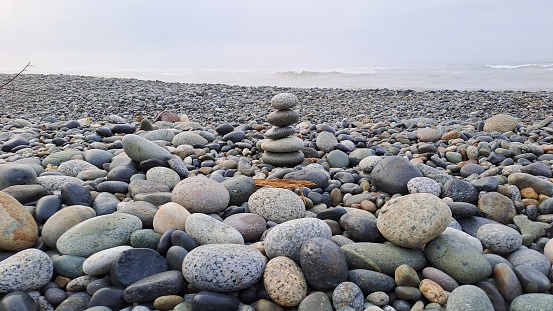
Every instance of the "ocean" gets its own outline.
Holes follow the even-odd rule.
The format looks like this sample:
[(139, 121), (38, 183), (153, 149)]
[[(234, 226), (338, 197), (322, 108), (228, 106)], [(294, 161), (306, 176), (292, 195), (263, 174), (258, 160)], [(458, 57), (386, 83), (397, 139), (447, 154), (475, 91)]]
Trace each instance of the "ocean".
[(28, 68), (27, 73), (41, 73), (83, 75), (103, 77), (131, 78), (169, 82), (223, 84), (249, 86), (272, 86), (313, 88), (375, 89), (375, 88), (426, 90), (490, 90), (553, 91), (553, 61), (551, 62), (508, 64), (410, 66), (386, 67), (355, 67), (328, 69), (262, 70), (171, 69), (110, 69), (88, 68), (73, 68), (43, 69), (38, 66)]

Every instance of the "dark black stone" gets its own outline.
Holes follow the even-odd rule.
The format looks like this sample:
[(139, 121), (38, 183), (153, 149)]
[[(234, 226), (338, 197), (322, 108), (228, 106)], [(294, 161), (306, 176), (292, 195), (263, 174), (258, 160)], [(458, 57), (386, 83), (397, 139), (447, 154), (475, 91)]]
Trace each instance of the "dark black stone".
[(477, 203), (478, 199), (479, 192), (473, 185), (465, 181), (456, 179), (452, 179), (447, 181), (442, 188), (442, 197), (450, 197), (454, 202), (458, 202)]
[(111, 267), (110, 275), (112, 283), (113, 284), (120, 287), (126, 287), (144, 278), (168, 270), (168, 265), (164, 257), (152, 249), (146, 248), (135, 248), (123, 251), (115, 260)]
[(376, 225), (376, 220), (367, 217), (363, 217), (351, 214), (345, 214), (340, 220), (340, 224), (344, 231), (344, 236), (347, 232), (347, 237), (357, 242), (375, 242), (381, 238), (381, 234)]
[(163, 233), (157, 245), (156, 250), (157, 252), (163, 256), (165, 256), (168, 250), (172, 245), (171, 240), (172, 233), (176, 231), (176, 228), (172, 228)]
[(451, 211), (453, 217), (457, 218), (470, 217), (476, 215), (478, 212), (478, 207), (475, 205), (470, 203), (462, 202), (446, 202)]
[(393, 278), (385, 274), (376, 271), (361, 269), (353, 269), (348, 272), (348, 281), (352, 282), (358, 285), (364, 294), (369, 294), (373, 292), (379, 291), (388, 292), (393, 291), (395, 287), (395, 282)]
[(227, 123), (223, 124), (221, 124), (216, 127), (215, 130), (219, 135), (224, 135), (229, 133), (233, 131), (234, 129), (234, 128), (231, 124)]
[(399, 194), (408, 194), (407, 186), (407, 182), (414, 177), (421, 177), (423, 176), (419, 170), (405, 158), (398, 156), (388, 156), (379, 161), (371, 173), (371, 180), (374, 186), (378, 189), (391, 194), (401, 193)]
[(74, 183), (70, 183), (68, 184), (64, 184), (61, 188), (61, 198), (64, 203), (68, 205), (78, 205), (91, 206), (93, 201), (92, 196), (88, 190), (82, 185)]
[(53, 139), (52, 142), (53, 143), (57, 146), (61, 146), (65, 144), (66, 142), (67, 144), (67, 140), (61, 137), (57, 137)]
[(168, 263), (169, 269), (172, 270), (182, 271), (182, 263), (188, 252), (187, 250), (180, 246), (171, 246), (167, 252), (166, 256), (165, 256)]
[(103, 126), (105, 127), (100, 127), (95, 130), (98, 135), (105, 137), (109, 137), (113, 136), (113, 134), (110, 128)]
[(17, 147), (18, 146), (26, 146), (30, 143), (29, 142), (26, 138), (18, 135), (15, 135), (10, 139), (5, 142), (2, 146), (2, 151), (9, 152), (11, 152), (13, 148)]
[(329, 290), (333, 289), (341, 283), (347, 280), (348, 276), (348, 268), (345, 255), (337, 244), (328, 239), (320, 238), (312, 238), (303, 243), (300, 250), (300, 262), (303, 273), (309, 285), (318, 290)]
[(128, 192), (128, 188), (129, 184), (127, 182), (121, 181), (105, 181), (100, 183), (96, 186), (96, 190), (100, 192), (118, 193), (122, 193), (125, 194)]
[(490, 300), (494, 308), (494, 310), (507, 310), (508, 308), (504, 298), (503, 297), (500, 293), (498, 289), (491, 283), (486, 281), (482, 281), (477, 284), (477, 286), (481, 288), (486, 294)]
[(109, 308), (113, 310), (120, 310), (128, 306), (130, 306), (130, 302), (125, 301), (124, 297), (124, 293), (123, 289), (110, 287), (100, 289), (93, 294), (88, 303), (87, 306), (89, 308), (97, 306), (104, 306)]
[(334, 207), (336, 208), (331, 208), (323, 210), (318, 213), (317, 214), (317, 218), (322, 220), (327, 219), (336, 220), (334, 221), (339, 221), (341, 217), (347, 213), (347, 212), (344, 208), (340, 207)]
[(130, 181), (131, 176), (132, 176), (138, 172), (138, 170), (133, 166), (120, 166), (112, 169), (108, 172), (106, 179), (109, 181), (122, 181), (127, 183), (131, 182)]
[(248, 288), (241, 290), (238, 295), (238, 299), (244, 304), (249, 304), (247, 305), (254, 303), (257, 299), (257, 293), (255, 289), (253, 288)]
[(497, 190), (498, 184), (497, 178), (489, 176), (491, 177), (485, 177), (472, 181), (471, 184), (479, 191), (484, 191), (488, 192)]
[(284, 179), (305, 180), (312, 182), (316, 184), (314, 187), (321, 188), (325, 189), (328, 185), (329, 179), (326, 172), (322, 170), (318, 169), (304, 169), (300, 170), (294, 171), (284, 175)]
[(136, 126), (132, 124), (117, 124), (110, 126), (111, 133), (116, 133), (133, 134), (136, 130)]
[(241, 303), (238, 298), (231, 294), (219, 293), (207, 291), (201, 291), (192, 298), (191, 305), (193, 311), (236, 311)]
[(232, 215), (245, 212), (245, 208), (241, 206), (230, 206), (223, 212), (224, 213), (220, 216), (224, 219)]
[(176, 246), (180, 246), (187, 250), (188, 251), (190, 251), (198, 246), (198, 243), (191, 237), (185, 232), (181, 230), (175, 230), (175, 231), (171, 233), (171, 244)]
[(487, 224), (500, 224), (499, 222), (489, 219), (481, 217), (476, 216), (473, 216), (469, 217), (457, 219), (458, 223), (460, 224), (463, 231), (469, 234), (474, 237), (476, 237), (476, 234), (478, 230), (482, 225)]
[(38, 311), (39, 308), (36, 302), (27, 293), (20, 291), (15, 291), (10, 293), (3, 297), (0, 301), (0, 311)]
[(141, 162), (140, 163), (140, 168), (143, 172), (147, 172), (150, 169), (154, 167), (167, 167), (169, 166), (168, 162), (160, 159), (152, 158), (153, 159), (148, 159)]
[(60, 196), (54, 195), (48, 195), (39, 199), (36, 204), (36, 213), (35, 218), (38, 222), (43, 223), (55, 213), (61, 209), (62, 205), (62, 200)]
[(180, 293), (188, 286), (181, 271), (167, 271), (151, 275), (138, 281), (127, 287), (124, 291), (124, 297), (127, 302), (134, 303), (146, 302), (154, 300), (158, 297), (168, 295), (176, 295)]
[(229, 140), (235, 143), (241, 141), (245, 139), (245, 133), (242, 131), (235, 131), (228, 133), (222, 137), (222, 140), (225, 141), (229, 141)]

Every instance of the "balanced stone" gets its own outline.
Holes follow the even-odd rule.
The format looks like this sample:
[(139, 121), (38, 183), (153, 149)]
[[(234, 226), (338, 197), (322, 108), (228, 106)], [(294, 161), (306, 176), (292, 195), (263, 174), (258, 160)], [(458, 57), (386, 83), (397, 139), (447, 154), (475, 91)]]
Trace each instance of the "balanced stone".
[(282, 127), (274, 126), (265, 132), (265, 137), (268, 139), (276, 140), (278, 139), (285, 138), (295, 133), (295, 128), (291, 126)]
[(183, 262), (182, 267), (182, 272), (187, 282), (198, 289), (219, 292), (227, 292), (238, 291), (249, 287), (258, 282), (261, 278), (266, 265), (267, 260), (265, 256), (253, 247), (234, 244), (213, 244), (199, 246), (188, 253)]
[(179, 182), (174, 188), (172, 192), (172, 201), (181, 205), (191, 213), (216, 213), (222, 211), (227, 207), (230, 200), (230, 195), (224, 186), (214, 180), (200, 176), (194, 176), (196, 177), (187, 178)]
[(280, 93), (272, 97), (271, 102), (271, 108), (278, 110), (289, 109), (293, 108), (297, 105), (298, 101), (298, 99), (295, 94), (289, 93)]
[(305, 205), (300, 197), (290, 190), (281, 188), (272, 188), (266, 187), (258, 190), (251, 195), (248, 200), (248, 205), (250, 212), (258, 214), (267, 220), (273, 221), (277, 223), (282, 223), (287, 221), (304, 217), (305, 213)]
[(377, 226), (382, 235), (391, 242), (399, 246), (411, 248), (416, 248), (422, 246), (436, 237), (445, 230), (451, 219), (451, 212), (446, 203), (434, 195), (426, 193), (408, 194), (407, 195), (391, 200), (384, 205), (377, 221)]
[(276, 140), (268, 140), (263, 142), (261, 146), (263, 150), (271, 152), (280, 153), (285, 153), (297, 151), (303, 148), (304, 145), (302, 140), (295, 136), (291, 136), (283, 138)]
[(274, 166), (281, 167), (289, 167), (297, 165), (302, 162), (304, 158), (304, 154), (300, 151), (281, 153), (271, 152), (265, 151), (262, 156), (263, 162)]
[(299, 119), (299, 114), (295, 111), (291, 109), (282, 109), (284, 110), (280, 110), (274, 111), (267, 116), (267, 122), (274, 126), (285, 127), (297, 122)]

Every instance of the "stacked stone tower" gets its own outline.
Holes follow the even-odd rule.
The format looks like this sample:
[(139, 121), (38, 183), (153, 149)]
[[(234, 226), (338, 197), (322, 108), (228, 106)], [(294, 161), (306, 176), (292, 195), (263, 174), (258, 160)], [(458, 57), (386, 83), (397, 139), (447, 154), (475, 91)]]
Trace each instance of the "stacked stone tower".
[(298, 99), (294, 94), (288, 93), (281, 93), (274, 96), (271, 101), (271, 107), (276, 110), (269, 114), (267, 118), (267, 122), (274, 126), (265, 133), (265, 137), (269, 139), (260, 146), (264, 151), (262, 158), (264, 163), (270, 164), (274, 166), (281, 166), (288, 167), (297, 165), (302, 162), (304, 158), (304, 154), (300, 151), (303, 147), (303, 141), (293, 134), (296, 132), (292, 125), (298, 121), (300, 115), (292, 109), (298, 104)]

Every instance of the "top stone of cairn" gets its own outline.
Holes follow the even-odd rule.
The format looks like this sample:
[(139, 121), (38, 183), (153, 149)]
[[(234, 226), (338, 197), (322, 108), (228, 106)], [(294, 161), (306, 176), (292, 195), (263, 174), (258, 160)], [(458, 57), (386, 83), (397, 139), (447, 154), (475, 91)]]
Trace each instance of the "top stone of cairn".
[(272, 108), (277, 110), (290, 109), (294, 108), (297, 104), (298, 103), (298, 99), (294, 94), (290, 93), (280, 93), (276, 95), (271, 99), (271, 106)]

